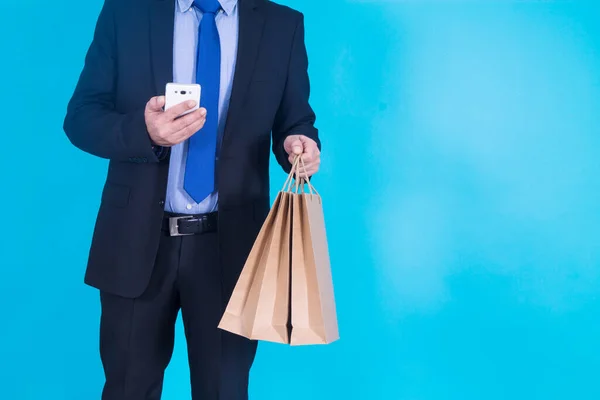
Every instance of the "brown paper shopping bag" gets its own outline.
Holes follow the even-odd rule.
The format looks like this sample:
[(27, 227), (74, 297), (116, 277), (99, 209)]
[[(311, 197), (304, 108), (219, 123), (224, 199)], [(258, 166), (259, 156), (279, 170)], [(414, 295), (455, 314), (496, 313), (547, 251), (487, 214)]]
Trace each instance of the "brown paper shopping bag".
[(327, 344), (339, 339), (335, 300), (321, 196), (317, 194), (311, 184), (307, 181), (311, 193), (292, 193), (292, 264), (291, 323), (292, 327), (291, 338), (291, 345)]
[(291, 200), (289, 187), (293, 175), (292, 171), (284, 185), (284, 189), (279, 193), (250, 253), (219, 325), (221, 329), (252, 339), (269, 341), (281, 343), (289, 343), (289, 288), (290, 270)]
[(251, 315), (247, 315), (246, 326), (252, 326), (250, 334), (251, 339), (283, 343), (289, 343), (288, 325), (289, 313), (289, 278), (290, 274), (289, 263), (290, 224), (289, 215), (289, 194), (283, 192), (278, 195), (280, 199), (279, 208), (273, 225), (270, 242), (264, 250), (258, 264), (258, 272), (248, 294), (249, 303), (256, 304), (256, 312), (251, 321)]
[(277, 215), (280, 209), (281, 196), (277, 196), (273, 205), (260, 231), (243, 268), (218, 327), (222, 329), (245, 337), (250, 338), (252, 329), (252, 322), (256, 313), (257, 306), (256, 299), (249, 298), (249, 294), (252, 286), (257, 284), (257, 279), (261, 275), (260, 261), (266, 248), (268, 248), (272, 237), (273, 227)]

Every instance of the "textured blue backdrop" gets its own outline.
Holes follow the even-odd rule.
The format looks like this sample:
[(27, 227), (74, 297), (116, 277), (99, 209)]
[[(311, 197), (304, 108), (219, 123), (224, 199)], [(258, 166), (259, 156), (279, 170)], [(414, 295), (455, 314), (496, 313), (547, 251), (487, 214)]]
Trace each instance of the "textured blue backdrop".
[[(315, 108), (324, 143), (323, 169), (315, 183), (324, 197), (343, 340), (329, 347), (297, 348), (262, 345), (254, 370), (250, 398), (262, 400), (338, 399), (443, 400), (599, 399), (600, 356), (600, 157), (600, 8), (592, 2), (514, 1), (293, 1), (285, 2), (305, 12)], [(99, 398), (103, 374), (97, 352), (98, 294), (82, 284), (84, 266), (107, 163), (73, 149), (60, 129), (66, 105), (82, 65), (101, 1), (54, 0), (46, 3), (0, 0), (0, 18), (2, 141), (0, 207), (2, 211), (0, 301), (0, 398), (8, 400), (83, 400)], [(180, 334), (165, 386), (165, 400), (190, 399), (184, 342)], [(274, 167), (273, 186), (278, 189), (283, 174)]]

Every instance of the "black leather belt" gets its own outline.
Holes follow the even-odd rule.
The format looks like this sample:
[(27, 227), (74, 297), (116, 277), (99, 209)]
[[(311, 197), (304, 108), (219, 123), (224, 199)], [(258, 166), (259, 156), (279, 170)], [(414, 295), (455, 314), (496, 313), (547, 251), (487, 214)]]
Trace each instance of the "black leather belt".
[(216, 212), (207, 214), (193, 215), (166, 213), (163, 222), (162, 230), (166, 232), (171, 236), (179, 236), (194, 235), (212, 232), (216, 232), (218, 223), (218, 213)]

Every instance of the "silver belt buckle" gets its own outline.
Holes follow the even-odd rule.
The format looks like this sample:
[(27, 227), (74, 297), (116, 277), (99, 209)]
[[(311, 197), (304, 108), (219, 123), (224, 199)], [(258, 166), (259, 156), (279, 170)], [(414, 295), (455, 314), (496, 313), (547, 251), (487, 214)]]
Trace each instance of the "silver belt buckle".
[(180, 217), (170, 217), (169, 220), (169, 230), (170, 236), (184, 236), (193, 235), (192, 233), (188, 233), (184, 234), (180, 233), (178, 227), (178, 221), (184, 219), (193, 219), (193, 217), (189, 216), (182, 216)]

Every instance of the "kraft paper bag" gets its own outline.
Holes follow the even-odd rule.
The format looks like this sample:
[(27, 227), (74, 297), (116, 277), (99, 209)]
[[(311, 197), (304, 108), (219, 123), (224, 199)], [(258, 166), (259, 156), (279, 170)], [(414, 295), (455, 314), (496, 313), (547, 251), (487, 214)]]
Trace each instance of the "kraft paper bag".
[(292, 262), (291, 285), (292, 289), (291, 298), (291, 345), (329, 344), (339, 339), (338, 327), (333, 285), (321, 197), (317, 194), (311, 184), (307, 181), (311, 193), (292, 193)]
[(290, 188), (294, 172), (293, 168), (281, 191), (278, 195), (257, 238), (243, 269), (218, 328), (255, 340), (262, 340), (289, 344), (289, 310), (290, 288), (291, 192)]
[(278, 195), (260, 231), (243, 268), (218, 327), (229, 332), (249, 338), (251, 338), (254, 317), (255, 317), (258, 305), (256, 296), (252, 297), (249, 296), (252, 286), (260, 283), (261, 278), (264, 273), (264, 264), (262, 269), (260, 262), (266, 249), (270, 247), (275, 220), (280, 210), (281, 195)]
[[(295, 162), (282, 191), (278, 195), (250, 253), (218, 328), (252, 339), (297, 345), (326, 344), (339, 339), (335, 302), (321, 198), (308, 181), (296, 181), (294, 193), (292, 179), (299, 166), (299, 157)], [(310, 193), (303, 193), (305, 183), (309, 186)]]
[(282, 343), (289, 343), (288, 325), (289, 315), (289, 289), (290, 267), (289, 249), (290, 243), (289, 194), (283, 192), (279, 194), (280, 198), (279, 209), (276, 215), (272, 229), (271, 239), (267, 246), (262, 253), (262, 256), (258, 263), (258, 271), (253, 284), (250, 288), (248, 299), (250, 304), (256, 304), (256, 312), (251, 322), (249, 314), (246, 326), (252, 326), (250, 339)]

